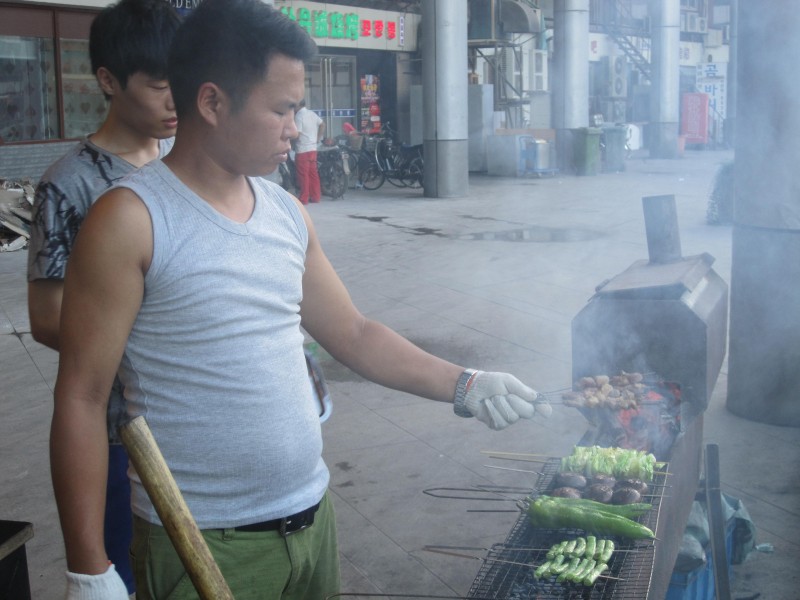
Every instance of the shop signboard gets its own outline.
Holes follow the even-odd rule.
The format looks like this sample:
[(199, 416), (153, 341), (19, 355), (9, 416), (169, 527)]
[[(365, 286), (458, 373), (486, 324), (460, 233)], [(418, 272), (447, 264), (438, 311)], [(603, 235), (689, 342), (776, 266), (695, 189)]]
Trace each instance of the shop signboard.
[(274, 4), (281, 12), (296, 22), (307, 31), (319, 46), (411, 52), (417, 49), (417, 32), (420, 16), (416, 14), (339, 5), (330, 3), (324, 3), (295, 0), (276, 0)]
[(170, 3), (176, 10), (181, 16), (186, 16), (193, 10), (198, 7), (202, 0), (169, 0)]
[(679, 66), (689, 66), (694, 67), (703, 61), (703, 44), (698, 42), (679, 42)]
[(727, 88), (726, 83), (727, 67), (727, 63), (704, 63), (697, 66), (696, 90), (709, 95), (709, 107), (711, 112), (714, 117), (722, 119), (726, 119), (726, 106)]

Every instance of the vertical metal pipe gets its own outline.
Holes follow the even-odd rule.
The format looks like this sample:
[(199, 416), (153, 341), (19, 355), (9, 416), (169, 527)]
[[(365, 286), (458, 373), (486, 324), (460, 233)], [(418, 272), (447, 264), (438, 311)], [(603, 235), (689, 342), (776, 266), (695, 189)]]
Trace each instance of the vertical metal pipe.
[(572, 162), (572, 130), (589, 125), (589, 67), (588, 56), (589, 34), (589, 0), (562, 0), (554, 4), (554, 45), (552, 89), (552, 107), (553, 123), (556, 130), (556, 149), (560, 168), (564, 170), (571, 168)]
[(731, 146), (735, 144), (736, 132), (737, 95), (738, 85), (738, 36), (737, 32), (738, 24), (738, 0), (730, 0), (729, 45), (729, 56), (728, 71), (726, 117), (724, 125), (724, 137), (727, 143)]
[(646, 197), (642, 198), (649, 257), (650, 262), (660, 264), (678, 261), (682, 256), (679, 230), (678, 225), (676, 204), (674, 195), (663, 195)]
[(648, 145), (651, 157), (659, 158), (675, 158), (678, 154), (679, 108), (679, 95), (680, 69), (679, 62), (680, 40), (680, 0), (651, 0), (649, 7), (651, 20), (652, 51), (651, 56), (652, 74), (650, 139)]
[(421, 3), (422, 13), (423, 98), (424, 124), (423, 138), (425, 167), (424, 172), (424, 194), (428, 197), (465, 197), (468, 193), (468, 114), (467, 88), (468, 82), (467, 49), (467, 13), (464, 0), (426, 0)]

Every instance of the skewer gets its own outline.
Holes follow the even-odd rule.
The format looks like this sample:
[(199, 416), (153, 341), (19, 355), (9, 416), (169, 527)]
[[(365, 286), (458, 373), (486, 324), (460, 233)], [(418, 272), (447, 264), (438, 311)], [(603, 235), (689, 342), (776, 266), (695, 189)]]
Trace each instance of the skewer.
[(544, 460), (527, 458), (518, 458), (503, 456), (498, 456), (490, 455), (489, 458), (501, 460), (509, 460), (521, 462), (546, 463), (550, 462), (548, 460)]
[[(505, 460), (514, 460), (524, 462), (529, 462), (546, 463), (553, 459), (549, 456), (549, 460), (536, 460), (524, 457), (546, 457), (549, 455), (541, 454), (522, 453), (482, 450), (481, 453), (491, 455), (490, 458)], [(654, 470), (653, 474), (669, 476), (673, 474), (671, 472), (658, 470)]]
[(484, 467), (510, 471), (520, 472), (532, 474), (541, 475), (540, 472), (523, 469), (517, 469), (492, 465), (485, 464)]
[(542, 454), (521, 453), (513, 452), (494, 451), (488, 450), (481, 450), (480, 452), (483, 454), (490, 454), (508, 456), (531, 457), (547, 457), (550, 455)]
[[(537, 551), (546, 552), (552, 549), (550, 548), (536, 548), (530, 547), (509, 545), (503, 544), (498, 544), (495, 546), (503, 546), (506, 550), (523, 551)], [(614, 553), (621, 552), (628, 552), (637, 553), (640, 551), (636, 548), (631, 548), (627, 549), (623, 548), (617, 548), (615, 545)], [(489, 550), (491, 549), (485, 548), (475, 548), (481, 550)]]
[[(483, 562), (491, 562), (510, 565), (527, 567), (532, 569), (536, 569), (536, 565), (529, 563), (525, 563), (501, 559), (487, 558), (447, 550), (444, 548), (451, 548), (460, 549), (460, 547), (434, 546), (424, 546), (421, 550), (462, 558), (466, 558), (476, 560)], [(599, 577), (601, 578), (620, 581), (625, 581), (621, 578), (602, 574)], [(473, 549), (464, 546), (463, 549)]]

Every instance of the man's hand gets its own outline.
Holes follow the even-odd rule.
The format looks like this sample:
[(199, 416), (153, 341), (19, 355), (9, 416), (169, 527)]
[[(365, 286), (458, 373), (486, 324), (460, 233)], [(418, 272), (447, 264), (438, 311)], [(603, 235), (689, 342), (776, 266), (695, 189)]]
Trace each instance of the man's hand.
[(471, 374), (468, 370), (469, 377), (465, 384), (462, 397), (462, 390), (457, 390), (455, 402), (458, 414), (459, 403), (470, 414), (486, 424), (493, 430), (502, 430), (522, 418), (530, 419), (537, 413), (546, 417), (551, 414), (551, 408), (547, 401), (534, 390), (524, 385), (515, 377), (507, 373), (474, 371)]
[(128, 600), (129, 596), (126, 586), (116, 571), (112, 563), (105, 573), (97, 575), (78, 574), (67, 572), (67, 585), (66, 600)]

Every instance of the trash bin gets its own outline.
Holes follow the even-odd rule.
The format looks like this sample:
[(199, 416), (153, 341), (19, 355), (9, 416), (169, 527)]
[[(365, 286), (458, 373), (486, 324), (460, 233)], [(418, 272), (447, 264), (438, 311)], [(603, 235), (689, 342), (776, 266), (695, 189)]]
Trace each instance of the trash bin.
[(546, 140), (540, 139), (536, 139), (534, 144), (535, 152), (535, 158), (534, 169), (538, 172), (543, 172), (550, 169), (550, 143)]
[(598, 175), (600, 168), (600, 140), (601, 128), (585, 127), (573, 130), (574, 135), (573, 139), (574, 143), (574, 159), (577, 175)]
[(606, 172), (619, 172), (625, 170), (625, 144), (627, 133), (627, 127), (623, 126), (604, 126), (602, 131), (605, 147), (605, 159), (603, 169)]
[(544, 173), (550, 170), (550, 143), (546, 140), (533, 138), (532, 136), (522, 136), (520, 139), (520, 171), (522, 174), (533, 173), (539, 174)]

